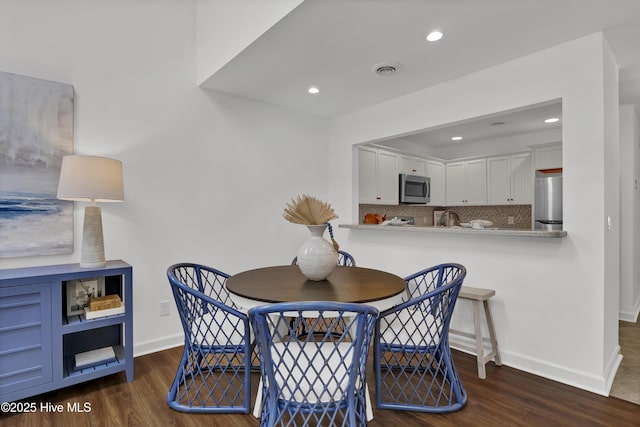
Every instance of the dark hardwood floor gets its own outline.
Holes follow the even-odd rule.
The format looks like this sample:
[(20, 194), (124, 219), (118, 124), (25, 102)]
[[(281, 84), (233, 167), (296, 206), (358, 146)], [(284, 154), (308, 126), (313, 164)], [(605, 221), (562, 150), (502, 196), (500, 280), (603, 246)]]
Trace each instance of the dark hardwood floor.
[[(487, 380), (477, 378), (475, 357), (454, 351), (454, 360), (468, 394), (468, 404), (459, 412), (437, 415), (412, 412), (381, 410), (374, 409), (374, 420), (368, 425), (405, 427), (420, 426), (613, 426), (640, 426), (640, 406), (615, 398), (607, 398), (506, 367), (497, 367), (491, 363), (487, 366)], [(41, 403), (63, 404), (66, 409), (67, 403), (90, 404), (90, 413), (48, 413), (39, 410), (35, 413), (0, 415), (0, 427), (61, 426), (186, 426), (255, 427), (260, 422), (251, 415), (213, 415), (187, 414), (171, 410), (166, 403), (166, 395), (181, 355), (181, 347), (140, 357), (135, 359), (135, 380), (129, 384), (122, 373), (24, 400), (23, 402), (36, 402), (39, 408)], [(373, 374), (369, 372), (370, 391), (374, 397)], [(255, 374), (254, 397), (259, 375)]]

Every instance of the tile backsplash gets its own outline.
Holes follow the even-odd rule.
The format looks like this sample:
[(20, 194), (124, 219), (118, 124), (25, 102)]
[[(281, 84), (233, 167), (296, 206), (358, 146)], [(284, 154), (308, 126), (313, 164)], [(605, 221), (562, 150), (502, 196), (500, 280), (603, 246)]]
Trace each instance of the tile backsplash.
[[(531, 205), (505, 205), (438, 207), (410, 205), (381, 205), (359, 204), (359, 223), (364, 223), (364, 216), (368, 213), (373, 213), (381, 215), (387, 215), (388, 219), (398, 216), (413, 216), (417, 226), (429, 226), (433, 225), (433, 210), (451, 210), (456, 212), (460, 218), (461, 222), (468, 222), (475, 219), (483, 219), (492, 221), (496, 227), (531, 229), (531, 224), (532, 214)], [(512, 216), (514, 220), (514, 224), (508, 224), (508, 216)]]

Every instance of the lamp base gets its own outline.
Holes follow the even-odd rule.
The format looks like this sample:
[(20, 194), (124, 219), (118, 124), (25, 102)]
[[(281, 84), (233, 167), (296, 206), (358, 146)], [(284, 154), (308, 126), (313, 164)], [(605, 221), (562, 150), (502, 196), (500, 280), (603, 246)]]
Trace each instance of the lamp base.
[(101, 267), (106, 265), (104, 249), (103, 234), (102, 228), (101, 211), (100, 207), (96, 206), (86, 206), (84, 214), (83, 234), (81, 258), (80, 267)]

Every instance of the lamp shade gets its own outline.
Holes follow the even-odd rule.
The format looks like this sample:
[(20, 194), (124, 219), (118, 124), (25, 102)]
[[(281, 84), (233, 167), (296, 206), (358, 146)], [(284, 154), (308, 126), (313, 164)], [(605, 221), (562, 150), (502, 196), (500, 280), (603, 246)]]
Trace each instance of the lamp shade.
[(92, 156), (70, 155), (63, 157), (57, 195), (57, 199), (76, 201), (116, 202), (124, 200), (124, 195), (122, 165), (120, 161), (108, 158)]

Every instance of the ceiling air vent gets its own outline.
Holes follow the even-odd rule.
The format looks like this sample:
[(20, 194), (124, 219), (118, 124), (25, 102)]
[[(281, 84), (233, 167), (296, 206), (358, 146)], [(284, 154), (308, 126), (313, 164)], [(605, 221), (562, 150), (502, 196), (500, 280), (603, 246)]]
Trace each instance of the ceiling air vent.
[(395, 74), (401, 70), (401, 65), (397, 63), (380, 63), (382, 64), (377, 64), (372, 67), (371, 70), (378, 75), (383, 76), (390, 76)]

